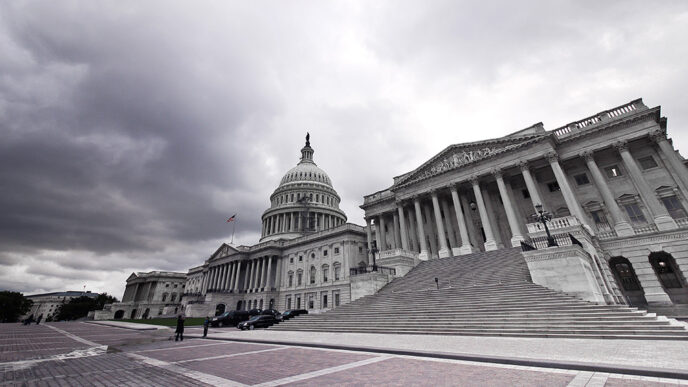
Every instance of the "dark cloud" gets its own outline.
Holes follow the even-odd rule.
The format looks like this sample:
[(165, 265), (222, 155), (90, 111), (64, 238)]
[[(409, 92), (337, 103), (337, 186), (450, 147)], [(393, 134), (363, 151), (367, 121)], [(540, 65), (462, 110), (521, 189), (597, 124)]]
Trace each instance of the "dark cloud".
[[(236, 242), (252, 244), (260, 237), (260, 217), (283, 173), (297, 162), (305, 131), (311, 131), (316, 163), (330, 174), (350, 221), (361, 224), (361, 196), (390, 186), (392, 177), (410, 170), (451, 143), (500, 136), (543, 120), (548, 129), (643, 95), (650, 105), (663, 103), (671, 126), (684, 127), (688, 117), (683, 105), (688, 87), (683, 65), (688, 53), (680, 37), (686, 36), (687, 6), (682, 2), (666, 2), (647, 13), (647, 2), (598, 4), (573, 2), (526, 4), (470, 2), (289, 3), (249, 3), (89, 2), (35, 2), (0, 4), (0, 236), (0, 287), (31, 292), (88, 286), (120, 295), (126, 277), (134, 270), (184, 270), (202, 263), (231, 232), (224, 218), (238, 211)], [(688, 142), (681, 131), (673, 131), (679, 150)]]

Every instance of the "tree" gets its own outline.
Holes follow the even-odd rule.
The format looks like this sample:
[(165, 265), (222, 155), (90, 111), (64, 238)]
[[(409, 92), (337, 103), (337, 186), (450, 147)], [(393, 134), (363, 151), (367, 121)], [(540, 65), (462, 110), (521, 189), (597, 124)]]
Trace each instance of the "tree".
[(7, 291), (0, 291), (0, 322), (17, 322), (20, 316), (28, 312), (33, 304), (32, 300), (26, 298), (22, 293)]
[(101, 310), (106, 303), (118, 302), (117, 298), (108, 295), (107, 293), (103, 293), (94, 298), (86, 296), (83, 296), (71, 299), (68, 303), (62, 304), (59, 308), (54, 319), (59, 321), (62, 320), (75, 320), (81, 318), (86, 317), (90, 311)]

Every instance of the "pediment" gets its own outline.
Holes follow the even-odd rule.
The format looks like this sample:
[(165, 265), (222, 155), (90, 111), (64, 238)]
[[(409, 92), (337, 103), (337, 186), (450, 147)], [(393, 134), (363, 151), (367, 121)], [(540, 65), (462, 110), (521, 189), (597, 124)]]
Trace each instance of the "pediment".
[(210, 259), (214, 259), (232, 255), (238, 252), (239, 251), (235, 248), (225, 243), (224, 243), (211, 255)]
[(483, 141), (470, 143), (456, 144), (449, 146), (415, 170), (402, 176), (395, 182), (395, 186), (403, 185), (422, 180), (454, 170), (462, 168), (480, 161), (488, 159), (496, 156), (534, 143), (548, 137), (548, 134), (533, 134), (514, 137), (510, 136), (497, 139)]
[(134, 271), (127, 279), (126, 282), (127, 280), (127, 282), (135, 279), (138, 278), (138, 277)]

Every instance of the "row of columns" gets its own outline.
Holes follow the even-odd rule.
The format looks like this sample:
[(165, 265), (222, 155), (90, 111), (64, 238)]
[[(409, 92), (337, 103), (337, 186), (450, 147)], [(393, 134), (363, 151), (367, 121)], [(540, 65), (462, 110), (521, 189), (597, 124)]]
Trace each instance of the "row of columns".
[[(299, 232), (306, 228), (305, 221), (301, 215), (303, 212), (289, 212), (272, 215), (263, 219), (262, 236), (267, 236), (280, 233)], [(325, 229), (336, 227), (344, 223), (344, 220), (335, 215), (315, 212), (310, 212), (310, 216), (315, 217), (315, 226), (317, 232)]]
[(244, 261), (235, 261), (211, 267), (205, 275), (203, 282), (203, 293), (209, 290), (216, 291), (231, 291), (246, 290), (250, 292), (258, 291), (266, 286), (269, 290), (272, 286), (272, 277), (271, 273), (273, 260), (271, 256), (252, 259), (246, 262), (247, 264), (244, 269), (245, 277), (241, 287), (244, 289), (240, 289), (240, 275)]
[[(476, 251), (471, 244), (465, 215), (461, 209), (466, 207), (467, 199), (458, 193), (458, 182), (445, 188), (449, 188), (461, 239), (461, 247), (454, 239), (453, 224), (449, 219), (448, 204), (438, 198), (438, 190), (431, 191), (430, 194), (439, 242), (438, 251), (439, 258), (451, 255), (445, 236), (445, 225), (442, 220), (442, 210), (444, 213), (451, 251), (454, 255), (467, 254)], [(393, 213), (395, 235), (393, 248), (420, 250), (419, 259), (428, 259), (428, 250), (422, 215), (430, 216), (429, 208), (422, 209), (420, 196), (416, 196), (412, 198), (413, 210), (409, 215), (415, 217), (416, 223), (406, 226), (404, 207), (402, 203), (397, 202), (397, 211)], [(621, 157), (622, 163), (639, 192), (659, 230), (669, 230), (677, 227), (675, 222), (648, 183), (642, 173), (635, 159), (630, 153), (627, 142), (619, 142), (614, 145)], [(634, 231), (614, 197), (608, 184), (594, 159), (592, 150), (579, 154), (584, 160), (609, 212), (618, 236), (627, 236), (634, 235)], [(555, 152), (545, 154), (569, 210), (590, 233), (594, 232), (561, 167), (558, 156)], [(509, 190), (505, 183), (500, 169), (495, 169), (491, 173), (495, 180), (503, 203), (512, 237), (511, 242), (512, 246), (517, 246), (524, 238), (523, 228), (513, 204)], [(688, 171), (661, 130), (651, 135), (652, 140), (656, 142), (662, 156), (667, 162), (669, 171), (680, 187), (688, 187)], [(472, 176), (470, 182), (485, 235), (484, 249), (488, 251), (498, 249), (491, 221), (492, 214), (484, 198), (484, 190), (477, 176)], [(537, 184), (526, 161), (519, 164), (533, 206), (543, 203)], [(377, 228), (376, 241), (381, 250), (387, 249), (382, 242), (387, 240), (385, 233), (385, 214), (380, 214), (376, 219)], [(367, 218), (369, 251), (372, 241), (370, 218)], [(411, 244), (416, 235), (418, 244), (414, 248)]]

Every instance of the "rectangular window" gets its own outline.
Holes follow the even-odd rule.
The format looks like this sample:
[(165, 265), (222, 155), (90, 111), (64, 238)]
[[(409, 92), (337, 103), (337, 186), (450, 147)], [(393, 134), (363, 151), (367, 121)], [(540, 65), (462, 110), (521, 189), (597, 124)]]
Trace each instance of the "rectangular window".
[(560, 188), (558, 182), (555, 181), (547, 184), (549, 191), (552, 192), (560, 191)]
[(312, 294), (308, 296), (308, 309), (314, 309), (314, 297)]
[(338, 292), (336, 293), (334, 293), (334, 306), (336, 307), (340, 305), (340, 296)]
[(598, 211), (593, 211), (592, 210), (591, 215), (596, 224), (603, 224), (607, 223), (607, 220), (605, 215), (603, 211), (601, 210), (596, 210)]
[(632, 222), (641, 223), (646, 223), (646, 220), (644, 216), (637, 203), (632, 203), (634, 204), (628, 204), (624, 206), (628, 214), (629, 218)]
[(299, 256), (299, 262), (302, 262), (303, 260), (303, 256)]
[(291, 297), (287, 297), (286, 300), (287, 309), (291, 309)]
[(294, 262), (294, 258), (292, 256), (290, 259), (290, 263), (293, 263)]
[(328, 250), (324, 250), (323, 252), (323, 256), (327, 256), (328, 254)]
[(590, 184), (590, 182), (587, 176), (587, 174), (583, 173), (581, 174), (575, 175), (574, 178), (578, 186)]
[(677, 219), (686, 218), (687, 216), (685, 211), (680, 202), (676, 196), (671, 196), (669, 197), (665, 197), (661, 198), (662, 201), (672, 218)]
[(296, 298), (296, 309), (300, 309), (301, 307), (301, 298), (302, 297), (298, 296)]
[(613, 166), (606, 167), (604, 170), (608, 178), (613, 178), (617, 177), (622, 176), (622, 175), (621, 171), (617, 165), (613, 165)]
[(637, 160), (643, 170), (654, 168), (658, 166), (656, 162), (652, 156), (647, 156), (640, 158)]
[(301, 286), (302, 282), (302, 273), (298, 273), (297, 276), (297, 286)]
[(334, 271), (334, 280), (337, 281), (340, 279), (340, 274), (341, 268), (339, 266), (335, 266)]
[(337, 247), (334, 248), (334, 252), (335, 256), (337, 254), (339, 254), (339, 248)]
[(363, 254), (363, 247), (361, 246), (359, 246), (359, 254)]
[(293, 274), (290, 274), (288, 277), (288, 286), (291, 287), (293, 286)]
[(322, 308), (328, 308), (328, 297), (326, 293), (325, 292), (322, 296)]
[(324, 270), (323, 268), (323, 282), (328, 282), (329, 269), (325, 268)]

